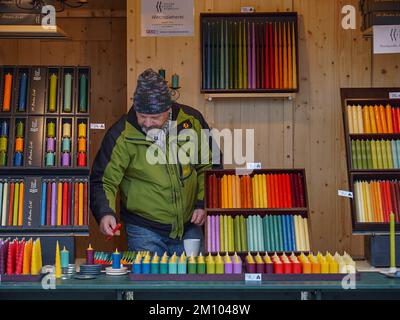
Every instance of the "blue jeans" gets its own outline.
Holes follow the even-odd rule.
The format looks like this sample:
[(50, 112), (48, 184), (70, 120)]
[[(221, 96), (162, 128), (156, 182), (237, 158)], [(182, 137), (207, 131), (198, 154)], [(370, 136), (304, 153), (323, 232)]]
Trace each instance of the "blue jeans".
[(204, 252), (204, 240), (202, 228), (196, 225), (192, 224), (186, 227), (182, 240), (169, 238), (168, 236), (164, 236), (146, 228), (131, 224), (126, 224), (126, 230), (128, 238), (128, 247), (130, 251), (145, 251), (156, 252), (161, 257), (166, 251), (170, 257), (175, 252), (178, 256), (182, 254), (184, 250), (183, 239), (200, 239), (200, 252)]

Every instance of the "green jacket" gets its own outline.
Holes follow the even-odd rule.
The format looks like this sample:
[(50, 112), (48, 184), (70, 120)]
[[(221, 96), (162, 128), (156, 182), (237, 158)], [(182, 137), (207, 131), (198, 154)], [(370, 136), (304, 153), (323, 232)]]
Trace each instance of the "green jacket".
[[(167, 139), (167, 150), (165, 154), (146, 137), (137, 122), (136, 113), (132, 107), (131, 110), (109, 129), (105, 136), (100, 149), (94, 161), (90, 179), (90, 199), (92, 212), (98, 222), (106, 215), (110, 214), (116, 216), (116, 197), (119, 189), (121, 201), (121, 217), (125, 222), (146, 226), (159, 232), (167, 234), (172, 238), (182, 238), (186, 224), (190, 222), (193, 211), (197, 208), (204, 208), (204, 171), (212, 168), (211, 139), (204, 139), (208, 142), (200, 146), (198, 153), (199, 162), (193, 161), (185, 164), (178, 160), (173, 164), (148, 163), (146, 155), (150, 146), (152, 154), (173, 159), (174, 152), (169, 152), (170, 147)], [(193, 129), (201, 142), (201, 129), (210, 129), (199, 111), (187, 106), (175, 104), (172, 107), (172, 121), (176, 121), (176, 128), (177, 135), (171, 135), (171, 141), (175, 142), (178, 148), (189, 145), (184, 129)], [(206, 150), (209, 154), (207, 163), (202, 164), (200, 160), (202, 154), (206, 154)]]

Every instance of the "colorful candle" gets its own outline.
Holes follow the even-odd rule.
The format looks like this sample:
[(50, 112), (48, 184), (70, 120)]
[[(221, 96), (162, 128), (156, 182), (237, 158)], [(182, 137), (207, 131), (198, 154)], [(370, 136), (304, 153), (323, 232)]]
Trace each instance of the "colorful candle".
[[(94, 256), (95, 252), (90, 243), (89, 246), (86, 250), (86, 264), (89, 265), (93, 265), (94, 263)], [(119, 267), (118, 268), (119, 270)]]
[(121, 267), (121, 253), (117, 251), (119, 250), (117, 248), (116, 250), (113, 254), (112, 252), (112, 269), (120, 269)]

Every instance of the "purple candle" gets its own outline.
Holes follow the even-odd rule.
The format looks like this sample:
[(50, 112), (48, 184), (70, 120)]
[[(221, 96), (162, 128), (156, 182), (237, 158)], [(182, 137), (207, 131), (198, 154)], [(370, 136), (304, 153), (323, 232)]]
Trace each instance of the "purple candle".
[(57, 222), (56, 207), (56, 203), (57, 189), (56, 184), (54, 181), (52, 184), (52, 192), (51, 209), (51, 226), (55, 226)]
[(256, 65), (255, 60), (256, 62), (255, 49), (255, 25), (253, 21), (252, 26), (252, 88), (255, 89), (256, 87)]
[(64, 167), (66, 167), (70, 166), (70, 153), (63, 153), (62, 156), (62, 161), (61, 165)]
[(4, 244), (2, 240), (0, 240), (0, 274), (4, 274), (5, 273), (5, 269), (4, 252)]
[(247, 60), (248, 64), (247, 68), (248, 76), (247, 74), (248, 82), (248, 88), (252, 88), (252, 66), (251, 49), (251, 45), (252, 47), (251, 40), (251, 32), (250, 23), (248, 23), (247, 28), (247, 37), (248, 41), (247, 48)]
[(225, 266), (224, 271), (225, 269), (225, 274), (232, 274), (233, 272), (233, 263), (231, 257), (230, 258), (228, 254), (225, 257)]
[(241, 274), (242, 272), (242, 261), (240, 257), (235, 254), (233, 258), (233, 273), (236, 274)]
[(219, 233), (220, 227), (220, 221), (219, 216), (216, 216), (215, 219), (216, 235), (216, 251), (219, 252), (220, 250), (220, 231)]
[(212, 242), (211, 237), (212, 239), (212, 231), (211, 233), (212, 228), (211, 221), (211, 217), (209, 216), (207, 216), (207, 251), (210, 252), (212, 247)]
[(47, 141), (47, 152), (55, 152), (55, 138), (48, 138)]
[(273, 263), (266, 263), (265, 268), (265, 273), (269, 274), (273, 274), (274, 272), (274, 267)]

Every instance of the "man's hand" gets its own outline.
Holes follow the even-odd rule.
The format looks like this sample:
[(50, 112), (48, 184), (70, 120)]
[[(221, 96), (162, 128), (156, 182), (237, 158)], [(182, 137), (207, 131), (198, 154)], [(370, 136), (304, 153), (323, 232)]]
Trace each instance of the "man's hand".
[(194, 210), (191, 221), (191, 223), (193, 223), (199, 226), (202, 226), (205, 222), (206, 217), (206, 213), (204, 209), (197, 209), (195, 210)]
[[(111, 236), (113, 235), (112, 230), (116, 227), (117, 223), (115, 217), (111, 215), (107, 215), (103, 217), (100, 222), (100, 230), (103, 234), (107, 236)], [(116, 235), (120, 235), (120, 231), (118, 231), (114, 234)]]

